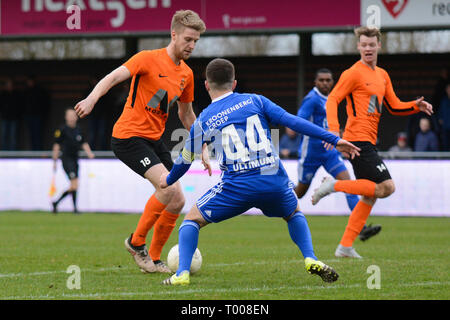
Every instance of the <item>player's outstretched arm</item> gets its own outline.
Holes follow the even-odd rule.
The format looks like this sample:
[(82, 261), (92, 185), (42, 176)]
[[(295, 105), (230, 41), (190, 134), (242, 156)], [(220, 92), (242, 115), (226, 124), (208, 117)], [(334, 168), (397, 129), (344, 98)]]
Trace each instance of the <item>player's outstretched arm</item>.
[(208, 146), (205, 142), (202, 147), (202, 163), (204, 167), (205, 168), (203, 169), (208, 171), (208, 175), (211, 176), (212, 174), (212, 168), (210, 162), (209, 151)]
[(178, 114), (179, 118), (183, 125), (187, 130), (189, 130), (196, 119), (195, 113), (193, 111), (192, 102), (186, 103), (178, 101)]
[(340, 138), (309, 121), (297, 116), (293, 115), (289, 113), (279, 106), (263, 96), (257, 96), (260, 101), (262, 105), (262, 109), (269, 122), (277, 125), (281, 125), (289, 128), (301, 134), (313, 137), (324, 141), (329, 143), (335, 147)]
[(179, 156), (174, 162), (174, 164), (171, 170), (168, 175), (162, 175), (160, 182), (160, 187), (165, 188), (171, 185), (181, 178), (189, 169), (195, 157), (195, 154), (200, 154), (206, 145), (203, 139), (203, 131), (201, 127), (200, 121), (197, 119), (191, 128), (189, 137), (186, 141), (182, 152)]
[(121, 82), (131, 77), (131, 74), (128, 69), (124, 66), (120, 66), (100, 80), (89, 95), (83, 100), (77, 103), (74, 108), (77, 114), (81, 118), (83, 118), (90, 114), (98, 100), (109, 91), (112, 87)]
[(424, 100), (424, 97), (422, 96), (415, 101), (417, 106), (418, 106), (419, 110), (425, 113), (430, 116), (434, 113), (433, 108), (433, 107), (431, 104)]
[(182, 153), (174, 162), (174, 164), (171, 170), (168, 174), (163, 174), (160, 179), (160, 188), (163, 189), (173, 184), (181, 178), (189, 169), (194, 159), (194, 155), (190, 153), (184, 148)]

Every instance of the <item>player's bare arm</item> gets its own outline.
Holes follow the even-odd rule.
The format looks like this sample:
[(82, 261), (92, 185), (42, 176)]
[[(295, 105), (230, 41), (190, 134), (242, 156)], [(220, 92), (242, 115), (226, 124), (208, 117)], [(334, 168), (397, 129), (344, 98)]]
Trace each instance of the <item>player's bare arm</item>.
[(421, 111), (425, 113), (430, 116), (434, 113), (433, 108), (431, 104), (424, 100), (424, 97), (420, 97), (420, 98), (416, 100), (416, 104), (420, 110)]
[[(192, 107), (192, 103), (185, 103), (178, 101), (178, 115), (184, 127), (189, 131), (196, 118)], [(209, 152), (206, 144), (203, 144), (202, 149), (202, 162), (204, 169), (208, 171), (209, 176), (213, 175), (210, 163)]]
[(123, 81), (132, 77), (129, 71), (125, 66), (120, 66), (100, 80), (89, 95), (82, 101), (78, 102), (74, 108), (77, 114), (80, 118), (84, 118), (91, 113), (97, 101), (104, 95), (114, 86)]
[(60, 149), (60, 145), (58, 143), (54, 143), (53, 145), (52, 152), (53, 166), (53, 170), (56, 171), (56, 164), (59, 157)]
[(337, 144), (336, 147), (337, 150), (342, 153), (347, 157), (351, 159), (354, 159), (355, 156), (359, 156), (361, 154), (358, 152), (362, 150), (351, 143), (343, 139), (340, 139)]
[(90, 147), (89, 144), (85, 142), (85, 143), (82, 144), (82, 148), (86, 153), (89, 159), (91, 159), (95, 158), (95, 156)]
[(178, 101), (178, 114), (179, 118), (186, 130), (190, 130), (190, 129), (196, 118), (196, 117), (193, 111), (192, 104), (191, 102), (187, 103), (185, 103)]

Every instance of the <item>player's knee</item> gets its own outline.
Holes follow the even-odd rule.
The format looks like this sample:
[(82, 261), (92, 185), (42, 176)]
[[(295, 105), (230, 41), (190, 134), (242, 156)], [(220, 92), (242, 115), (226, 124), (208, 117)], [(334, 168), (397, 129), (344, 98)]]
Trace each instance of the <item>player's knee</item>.
[(394, 193), (395, 191), (395, 184), (392, 182), (388, 185), (387, 190), (387, 196), (388, 196)]
[(185, 201), (184, 197), (181, 199), (177, 199), (173, 204), (174, 210), (173, 208), (174, 212), (181, 212), (183, 208), (185, 205)]
[(172, 193), (170, 202), (168, 206), (172, 211), (173, 212), (181, 212), (185, 204), (185, 198), (183, 194), (179, 188), (175, 188)]
[(395, 185), (393, 181), (392, 180), (388, 180), (378, 185), (379, 187), (379, 191), (378, 198), (383, 198), (387, 197), (391, 195), (395, 192)]
[(196, 222), (200, 227), (201, 228), (208, 224), (208, 222), (204, 219), (197, 206), (195, 204), (191, 209), (186, 215), (184, 219), (184, 221), (189, 220)]
[(297, 217), (303, 217), (304, 219), (304, 215), (297, 209), (293, 213), (288, 216), (283, 218), (286, 222), (288, 222), (294, 218)]

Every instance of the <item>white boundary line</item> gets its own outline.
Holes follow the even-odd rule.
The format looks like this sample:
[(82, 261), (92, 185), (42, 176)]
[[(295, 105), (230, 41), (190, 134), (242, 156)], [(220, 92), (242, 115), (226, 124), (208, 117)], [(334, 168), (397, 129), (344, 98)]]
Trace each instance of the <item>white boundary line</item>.
[[(353, 284), (349, 285), (311, 286), (268, 287), (246, 288), (222, 289), (200, 289), (174, 290), (167, 290), (156, 292), (109, 292), (85, 294), (64, 294), (56, 295), (20, 296), (10, 296), (0, 297), (0, 300), (46, 299), (75, 298), (85, 299), (92, 298), (121, 297), (131, 297), (141, 295), (147, 296), (149, 298), (156, 295), (187, 295), (197, 293), (219, 293), (242, 292), (256, 292), (274, 290), (305, 290), (340, 289), (361, 288), (365, 286), (359, 284)], [(450, 281), (444, 282), (430, 282), (405, 283), (396, 285), (384, 286), (384, 288), (388, 287), (409, 287), (432, 286), (442, 286), (449, 285)]]
[[(17, 278), (35, 276), (52, 275), (50, 274), (66, 273), (66, 270), (55, 270), (53, 271), (45, 271), (26, 273), (10, 273), (0, 274), (0, 279), (5, 278)], [(92, 272), (119, 271), (124, 270), (137, 269), (133, 266), (114, 266), (116, 267), (88, 268), (81, 268), (81, 273)], [(249, 264), (249, 262), (236, 262), (234, 263), (222, 263), (208, 264), (208, 268), (211, 267), (225, 267), (240, 266)], [(350, 262), (354, 261), (356, 263), (361, 262), (358, 260), (354, 260), (338, 258), (334, 259), (322, 259), (320, 260), (326, 263), (332, 263), (334, 264), (344, 262)], [(285, 261), (282, 263), (291, 264), (303, 264), (303, 261), (300, 257), (298, 260), (294, 259)], [(252, 265), (269, 265), (273, 263), (266, 261), (257, 261), (255, 262), (251, 262)], [(385, 262), (389, 262), (391, 260), (382, 260)], [(364, 260), (361, 261), (364, 262)]]
[[(53, 271), (46, 271), (26, 273), (10, 273), (0, 274), (0, 278), (16, 278), (33, 276), (52, 275), (50, 274), (66, 273), (66, 270), (57, 270)], [(138, 267), (122, 266), (121, 267), (115, 266), (117, 267), (99, 268), (81, 268), (81, 273), (88, 272), (93, 272), (116, 271), (134, 269)], [(236, 262), (234, 263), (224, 263), (208, 264), (208, 267), (218, 267), (237, 266), (250, 264), (247, 262)], [(261, 261), (257, 262), (252, 262), (251, 265), (269, 265), (272, 263), (265, 261)], [(342, 262), (342, 259), (330, 259), (328, 260), (322, 260), (328, 263), (332, 262), (333, 263)], [(288, 260), (283, 263), (303, 263), (302, 259), (297, 260)]]

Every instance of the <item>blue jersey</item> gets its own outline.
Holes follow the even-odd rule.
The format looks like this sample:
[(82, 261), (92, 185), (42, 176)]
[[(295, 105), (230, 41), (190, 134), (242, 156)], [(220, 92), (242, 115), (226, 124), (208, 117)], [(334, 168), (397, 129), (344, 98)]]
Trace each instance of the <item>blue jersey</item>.
[(190, 135), (186, 142), (182, 153), (175, 163), (166, 180), (169, 185), (178, 180), (189, 168), (195, 154), (201, 154), (203, 143), (213, 143), (217, 159), (223, 172), (222, 181), (205, 193), (197, 202), (197, 206), (204, 218), (210, 222), (218, 222), (239, 214), (253, 207), (260, 208), (265, 215), (285, 217), (292, 213), (297, 206), (297, 198), (292, 189), (292, 185), (272, 143), (269, 124), (281, 125), (286, 126), (300, 133), (313, 136), (336, 145), (340, 138), (305, 120), (290, 114), (279, 106), (263, 96), (254, 94), (242, 94), (230, 92), (214, 100), (199, 116), (191, 127)]
[[(298, 116), (315, 124), (326, 130), (328, 129), (326, 114), (326, 109), (325, 105), (327, 100), (327, 96), (324, 96), (315, 86), (304, 98), (300, 107), (297, 114)], [(324, 152), (325, 150), (323, 145), (322, 140), (307, 136), (303, 136), (298, 151), (299, 157), (306, 152)]]
[(278, 155), (272, 143), (269, 123), (287, 126), (298, 132), (315, 136), (320, 139), (329, 141), (335, 145), (339, 138), (305, 121), (288, 113), (282, 108), (263, 96), (254, 94), (230, 93), (214, 101), (202, 112), (192, 126), (189, 138), (186, 142), (183, 157), (187, 162), (192, 158), (192, 153), (201, 153), (202, 143), (207, 142), (213, 142), (216, 156), (225, 175), (253, 171), (269, 174), (270, 170), (281, 166)]
[[(328, 150), (324, 148), (323, 140), (308, 136), (303, 136), (299, 148), (298, 179), (300, 183), (309, 185), (320, 166), (324, 167), (335, 179), (338, 174), (346, 169), (345, 165), (339, 153), (336, 149)], [(326, 114), (326, 106), (327, 96), (324, 96), (315, 86), (304, 98), (297, 114), (301, 118), (307, 120), (324, 129), (328, 129)]]

